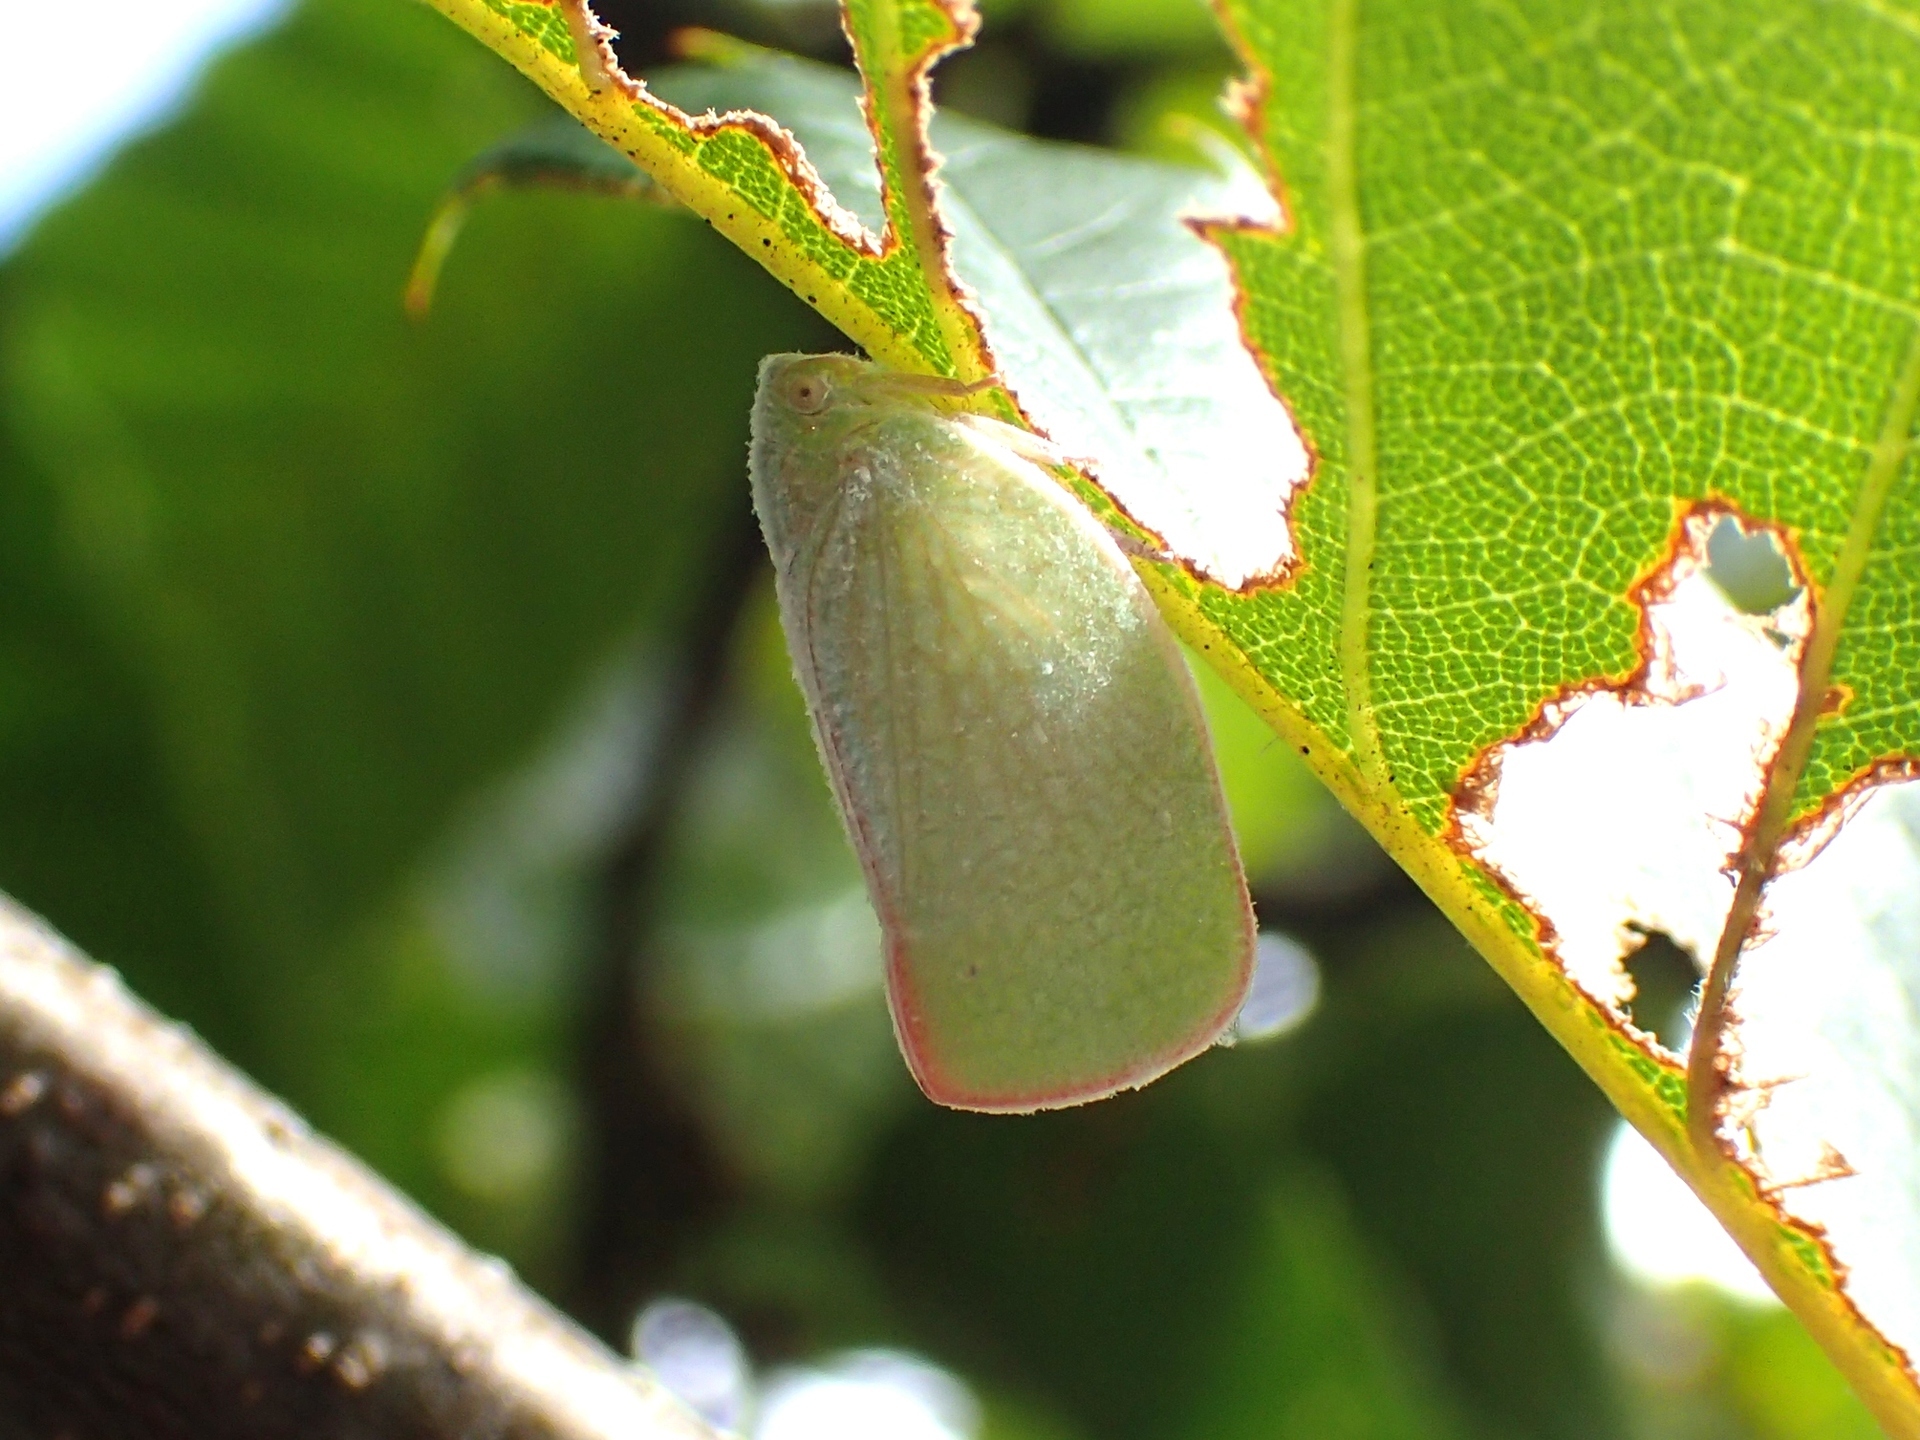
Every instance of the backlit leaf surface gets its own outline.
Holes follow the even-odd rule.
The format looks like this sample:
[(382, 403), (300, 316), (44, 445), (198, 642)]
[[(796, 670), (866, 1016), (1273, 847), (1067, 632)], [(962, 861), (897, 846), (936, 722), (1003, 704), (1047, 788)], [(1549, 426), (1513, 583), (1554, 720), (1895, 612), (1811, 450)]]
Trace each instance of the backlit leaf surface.
[[(1288, 205), (1284, 232), (1224, 232), (1246, 299), (1247, 330), (1318, 457), (1300, 524), (1308, 567), (1340, 594), (1196, 595), (1295, 716), (1336, 745), (1340, 765), (1417, 874), (1609, 1092), (1694, 1182), (1890, 1424), (1913, 1429), (1920, 1228), (1913, 1206), (1915, 948), (1899, 907), (1913, 850), (1897, 783), (1867, 802), (1882, 819), (1881, 871), (1838, 900), (1815, 816), (1903, 777), (1920, 747), (1915, 655), (1920, 604), (1920, 491), (1905, 453), (1920, 378), (1916, 28), (1892, 7), (1538, 7), (1246, 4), (1227, 17), (1265, 93), (1253, 119)], [(1687, 1147), (1679, 1065), (1627, 1022), (1621, 955), (1659, 928), (1710, 960), (1735, 891), (1723, 868), (1783, 837), (1792, 872), (1762, 906), (1761, 941), (1733, 977), (1736, 1071), (1721, 1135), (1741, 1164)], [(1808, 596), (1762, 617), (1742, 615), (1703, 579), (1707, 535), (1724, 519), (1777, 534)], [(1529, 845), (1492, 852), (1533, 806)], [(1775, 833), (1754, 815), (1772, 767)]]

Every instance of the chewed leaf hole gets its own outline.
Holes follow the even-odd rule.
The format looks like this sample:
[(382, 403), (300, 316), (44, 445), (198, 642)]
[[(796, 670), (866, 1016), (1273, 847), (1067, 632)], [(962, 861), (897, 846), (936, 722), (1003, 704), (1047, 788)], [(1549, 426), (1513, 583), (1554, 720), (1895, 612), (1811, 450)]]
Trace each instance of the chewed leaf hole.
[(1713, 528), (1707, 543), (1707, 575), (1735, 607), (1750, 615), (1767, 615), (1792, 601), (1799, 593), (1788, 562), (1772, 532), (1764, 528), (1748, 531), (1732, 516), (1723, 516)]
[(1633, 982), (1634, 994), (1627, 1007), (1629, 1020), (1637, 1028), (1654, 1036), (1664, 1048), (1676, 1054), (1685, 1054), (1690, 1032), (1691, 1003), (1701, 975), (1692, 956), (1663, 931), (1633, 926), (1645, 936), (1644, 942), (1624, 958), (1624, 965)]

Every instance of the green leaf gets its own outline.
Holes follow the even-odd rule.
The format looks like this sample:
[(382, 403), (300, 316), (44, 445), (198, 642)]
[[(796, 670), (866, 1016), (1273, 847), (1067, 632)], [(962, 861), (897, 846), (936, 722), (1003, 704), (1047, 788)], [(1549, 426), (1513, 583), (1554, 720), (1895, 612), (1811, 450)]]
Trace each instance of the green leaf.
[[(1874, 788), (1910, 773), (1920, 737), (1913, 651), (1920, 608), (1920, 502), (1906, 448), (1920, 391), (1920, 268), (1913, 243), (1920, 102), (1904, 79), (1920, 61), (1913, 18), (1898, 11), (1779, 3), (1737, 14), (1711, 6), (1475, 8), (1239, 1), (1228, 14), (1264, 94), (1254, 121), (1289, 207), (1285, 229), (1220, 231), (1242, 286), (1248, 335), (1304, 429), (1318, 465), (1298, 516), (1307, 573), (1327, 580), (1243, 598), (1198, 591), (1197, 604), (1257, 667), (1278, 721), (1333, 742), (1333, 782), (1594, 1076), (1699, 1190), (1890, 1426), (1911, 1431), (1920, 1403), (1906, 1355), (1920, 1342), (1920, 1227), (1911, 1175), (1920, 1089), (1908, 1063), (1916, 985), (1908, 787)], [(1623, 956), (1646, 929), (1665, 930), (1715, 968), (1688, 1116), (1679, 1062), (1630, 1024)], [(1757, 618), (1713, 597), (1709, 538), (1731, 515), (1745, 534), (1771, 533), (1811, 595)], [(1831, 848), (1808, 863), (1821, 824), (1872, 794), (1881, 832), (1870, 881)]]
[[(1148, 575), (1169, 615), (1443, 908), (1611, 1098), (1689, 1179), (1890, 1427), (1920, 1426), (1920, 1211), (1911, 1198), (1920, 1083), (1913, 1066), (1919, 924), (1900, 905), (1920, 889), (1909, 783), (1920, 766), (1920, 511), (1907, 447), (1920, 397), (1920, 258), (1911, 236), (1920, 190), (1920, 26), (1906, 10), (1775, 1), (1756, 14), (1695, 5), (1529, 8), (1232, 0), (1226, 19), (1254, 76), (1250, 118), (1284, 213), (1276, 224), (1228, 186), (1205, 229), (1232, 266), (1244, 338), (1284, 406), (1221, 436), (1272, 396), (1161, 338), (1138, 304), (1187, 262), (1143, 243), (1178, 211), (1077, 182), (1079, 158), (1006, 140), (977, 172), (943, 131), (952, 268), (978, 298), (982, 349), (1032, 422), (1078, 457), (1115, 507), (1178, 558)], [(851, 5), (849, 26), (870, 85), (888, 226), (924, 256), (919, 293), (941, 296), (944, 251), (908, 202), (923, 192), (906, 121), (933, 49), (901, 44), (922, 8)], [(1634, 1023), (1624, 958), (1648, 931), (1667, 932), (1710, 972), (1691, 1069)], [(659, 178), (666, 175), (576, 68), (523, 53), (539, 16), (503, 39), (463, 0), (441, 3)], [(806, 227), (766, 263), (881, 359), (940, 369), (935, 352), (812, 288)], [(1789, 569), (1765, 615), (1727, 600), (1739, 586), (1712, 543), (1730, 524), (1741, 544), (1770, 543)], [(846, 116), (802, 138), (844, 204), (867, 172), (867, 151)], [(800, 130), (816, 107), (769, 84), (754, 98)], [(1810, 974), (1821, 940), (1850, 924), (1847, 964)], [(1183, 324), (1229, 313), (1199, 285)], [(781, 204), (822, 200), (796, 165)], [(735, 216), (689, 190), (682, 197), (724, 228)], [(748, 124), (679, 118), (684, 137)], [(1869, 865), (1841, 843), (1878, 830)], [(944, 44), (964, 36), (966, 17), (945, 9)]]
[[(1281, 509), (1287, 489), (1305, 477), (1306, 457), (1285, 414), (1241, 344), (1232, 316), (1229, 275), (1187, 223), (1189, 216), (1271, 212), (1271, 203), (1230, 155), (1225, 174), (1033, 141), (961, 119), (936, 116), (930, 133), (938, 152), (942, 219), (950, 231), (952, 260), (990, 321), (994, 368), (1029, 419), (1096, 478), (1106, 501), (1194, 567), (1226, 584), (1239, 585), (1286, 566), (1292, 545)], [(690, 108), (754, 106), (782, 116), (841, 201), (864, 215), (879, 205), (871, 146), (846, 74), (756, 51), (718, 69), (668, 71), (652, 83)]]
[(878, 358), (900, 369), (977, 380), (989, 374), (976, 327), (945, 266), (926, 188), (920, 106), (927, 71), (940, 56), (969, 41), (975, 21), (963, 0), (862, 1), (849, 7), (849, 29), (861, 64), (877, 79), (872, 102), (887, 190), (884, 228), (876, 235), (834, 203), (781, 127), (754, 113), (691, 117), (622, 75), (578, 0), (554, 4), (515, 0), (433, 0), (437, 8), (506, 57), (585, 124), (644, 169), (666, 193), (693, 209)]
[[(1253, 176), (1229, 155), (1225, 174), (1036, 142), (961, 119), (937, 117), (931, 135), (941, 157), (938, 191), (953, 264), (992, 321), (991, 368), (1028, 418), (1099, 481), (1087, 494), (1210, 577), (1235, 587), (1287, 568), (1294, 546), (1282, 511), (1287, 491), (1305, 478), (1307, 461), (1293, 427), (1239, 340), (1226, 268), (1188, 224), (1189, 217), (1272, 213), (1272, 204)], [(807, 175), (829, 187), (835, 207), (864, 232), (882, 228), (887, 202), (852, 75), (748, 47), (707, 40), (699, 47), (722, 63), (713, 68), (675, 68), (649, 78), (646, 94), (680, 114), (774, 114), (805, 153)], [(899, 357), (908, 337), (842, 326), (873, 355)], [(788, 256), (748, 247), (784, 280)], [(575, 161), (577, 177), (590, 182), (601, 172)], [(560, 147), (548, 148), (546, 164), (569, 163)], [(796, 188), (784, 204), (812, 203)]]

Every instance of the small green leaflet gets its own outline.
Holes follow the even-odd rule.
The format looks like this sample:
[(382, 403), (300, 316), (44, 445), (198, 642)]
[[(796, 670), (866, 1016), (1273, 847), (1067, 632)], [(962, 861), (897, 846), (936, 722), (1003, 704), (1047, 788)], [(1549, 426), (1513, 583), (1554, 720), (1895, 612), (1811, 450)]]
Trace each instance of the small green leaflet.
[(823, 759), (885, 935), (889, 1002), (907, 1064), (930, 1099), (962, 1109), (1023, 1112), (1086, 1102), (1147, 1083), (1212, 1044), (1237, 1013), (1250, 980), (1254, 922), (1196, 690), (1174, 639), (1113, 537), (1035, 462), (1045, 451), (1026, 431), (936, 407), (941, 382), (892, 373), (852, 357), (780, 355), (763, 361), (752, 421), (752, 493), (775, 565), (781, 617)]

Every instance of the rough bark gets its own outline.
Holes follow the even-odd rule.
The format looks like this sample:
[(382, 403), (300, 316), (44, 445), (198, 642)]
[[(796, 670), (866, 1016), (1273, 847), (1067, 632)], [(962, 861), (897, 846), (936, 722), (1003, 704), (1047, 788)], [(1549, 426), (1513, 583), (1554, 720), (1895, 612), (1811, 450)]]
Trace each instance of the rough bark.
[(0, 900), (0, 1437), (39, 1440), (165, 1440), (169, 1437), (394, 1437), (715, 1440), (661, 1388), (524, 1290), (502, 1264), (477, 1255), (214, 1056), (190, 1034), (161, 1020), (25, 912)]

